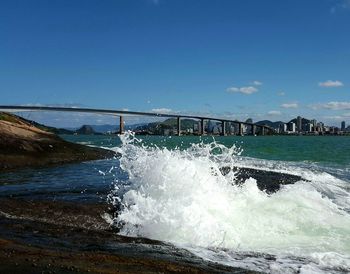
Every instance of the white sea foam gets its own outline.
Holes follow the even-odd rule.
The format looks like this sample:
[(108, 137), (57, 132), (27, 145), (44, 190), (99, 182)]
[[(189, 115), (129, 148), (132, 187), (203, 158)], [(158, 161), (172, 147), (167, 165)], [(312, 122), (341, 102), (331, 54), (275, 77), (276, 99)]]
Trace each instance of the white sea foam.
[[(276, 273), (293, 273), (299, 271), (304, 273), (325, 272), (343, 272), (350, 271), (350, 194), (343, 188), (347, 183), (327, 173), (265, 160), (244, 159), (237, 156), (241, 152), (235, 147), (227, 148), (214, 142), (208, 145), (196, 144), (185, 150), (150, 147), (146, 147), (129, 132), (122, 140), (120, 166), (128, 173), (131, 189), (124, 194), (122, 198), (114, 201), (122, 203), (122, 210), (113, 222), (121, 227), (120, 233), (129, 236), (140, 236), (174, 243), (187, 248), (206, 259), (240, 267)], [(241, 187), (234, 184), (235, 174), (231, 172), (225, 176), (218, 170), (223, 166), (245, 166), (263, 169), (281, 171), (302, 176), (306, 179), (291, 185), (284, 186), (276, 193), (269, 195), (259, 190), (254, 178), (248, 178)], [(273, 254), (273, 259), (266, 259), (263, 255), (247, 256), (241, 254)]]

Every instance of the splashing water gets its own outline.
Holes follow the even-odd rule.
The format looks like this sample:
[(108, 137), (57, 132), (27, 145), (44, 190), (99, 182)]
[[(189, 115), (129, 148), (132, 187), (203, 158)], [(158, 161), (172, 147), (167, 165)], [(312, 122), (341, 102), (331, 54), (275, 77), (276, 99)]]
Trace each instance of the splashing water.
[[(278, 192), (269, 195), (258, 189), (255, 178), (248, 178), (243, 185), (235, 185), (236, 174), (231, 172), (224, 176), (219, 169), (224, 166), (241, 166), (248, 162), (251, 166), (255, 159), (245, 160), (238, 156), (241, 150), (235, 146), (228, 148), (215, 142), (208, 144), (193, 144), (190, 148), (182, 150), (178, 148), (171, 150), (155, 146), (147, 147), (130, 132), (122, 137), (123, 146), (118, 150), (122, 155), (120, 162), (121, 168), (128, 173), (130, 188), (121, 199), (117, 197), (114, 201), (121, 204), (121, 210), (113, 222), (120, 227), (120, 234), (137, 237), (146, 237), (173, 243), (186, 248), (207, 259), (260, 271), (277, 272), (341, 272), (350, 272), (350, 193), (343, 188), (347, 183), (326, 173), (310, 171), (304, 168), (288, 167), (288, 163), (279, 163), (277, 172), (281, 170), (300, 175), (310, 181), (300, 181), (292, 185), (282, 186)], [(276, 166), (269, 161), (268, 169), (276, 170)], [(266, 259), (264, 254), (271, 254), (274, 259)], [(256, 161), (260, 169), (262, 161)], [(112, 195), (118, 195), (116, 190)]]

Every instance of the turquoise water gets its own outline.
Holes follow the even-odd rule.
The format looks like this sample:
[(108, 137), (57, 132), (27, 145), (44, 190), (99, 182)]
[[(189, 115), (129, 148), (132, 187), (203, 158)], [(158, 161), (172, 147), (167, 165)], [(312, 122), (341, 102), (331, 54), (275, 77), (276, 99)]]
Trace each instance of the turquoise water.
[[(242, 156), (262, 159), (271, 160), (318, 163), (325, 165), (344, 167), (348, 168), (350, 165), (350, 136), (224, 136), (206, 136), (202, 137), (192, 136), (173, 136), (169, 137), (159, 136), (136, 136), (143, 140), (145, 144), (172, 149), (178, 147), (182, 149), (188, 148), (191, 144), (200, 142), (209, 143), (214, 140), (228, 147), (235, 145), (243, 149)], [(117, 136), (82, 136), (62, 135), (63, 138), (70, 141), (91, 145), (110, 147), (120, 146), (121, 142)]]

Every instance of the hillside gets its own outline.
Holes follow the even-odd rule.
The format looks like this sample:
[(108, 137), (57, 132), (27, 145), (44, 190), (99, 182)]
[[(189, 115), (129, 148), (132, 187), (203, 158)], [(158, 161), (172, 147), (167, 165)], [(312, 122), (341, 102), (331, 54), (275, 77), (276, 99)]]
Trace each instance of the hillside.
[(97, 133), (93, 128), (92, 126), (88, 125), (84, 125), (77, 130), (76, 131), (77, 134), (84, 135), (95, 135), (100, 134), (102, 133)]
[(74, 134), (74, 131), (62, 128), (57, 128), (44, 125), (31, 120), (26, 119), (22, 117), (12, 114), (4, 112), (0, 112), (0, 121), (5, 121), (19, 123), (19, 122), (33, 126), (47, 132), (50, 132), (56, 134)]
[(266, 125), (275, 129), (277, 129), (282, 125), (285, 123), (281, 121), (278, 121), (274, 122), (267, 120), (263, 120), (258, 122), (255, 124), (262, 125)]
[[(306, 119), (307, 118), (302, 118), (302, 125), (310, 123), (310, 120)], [(293, 123), (297, 124), (297, 119), (295, 118), (293, 119), (288, 123), (294, 122)]]
[[(135, 128), (135, 131), (145, 131), (151, 134), (159, 135), (163, 134), (163, 133), (165, 129), (176, 129), (177, 127), (177, 119), (173, 118), (169, 118), (162, 122), (155, 122), (139, 126), (139, 127)], [(193, 129), (194, 124), (195, 124), (199, 123), (195, 120), (191, 119), (181, 119), (181, 128), (182, 130)]]
[(94, 148), (68, 142), (51, 132), (45, 131), (22, 118), (12, 114), (0, 112), (0, 171), (25, 167), (39, 167), (67, 163), (114, 157), (114, 152), (98, 148)]

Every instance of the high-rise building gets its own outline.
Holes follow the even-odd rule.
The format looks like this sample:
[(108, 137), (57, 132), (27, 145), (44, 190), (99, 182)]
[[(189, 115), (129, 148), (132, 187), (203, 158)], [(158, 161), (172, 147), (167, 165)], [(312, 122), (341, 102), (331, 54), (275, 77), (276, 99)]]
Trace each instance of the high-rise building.
[(341, 124), (341, 131), (345, 131), (346, 125), (345, 121), (342, 121)]
[(305, 126), (305, 131), (308, 132), (312, 132), (313, 131), (313, 127), (312, 123), (307, 123)]
[(296, 123), (297, 131), (300, 132), (302, 131), (302, 117), (300, 116), (298, 116), (296, 120), (297, 120)]
[(317, 120), (316, 119), (312, 119), (310, 122), (313, 126), (313, 131), (316, 131), (317, 125)]
[(317, 123), (317, 131), (320, 132), (324, 132), (325, 131), (324, 128), (324, 124), (322, 122), (318, 122), (320, 123)]
[(279, 133), (284, 133), (288, 131), (288, 129), (287, 124), (284, 123), (280, 125), (279, 128)]
[(291, 132), (295, 132), (296, 130), (296, 124), (292, 122), (288, 123), (288, 130)]

